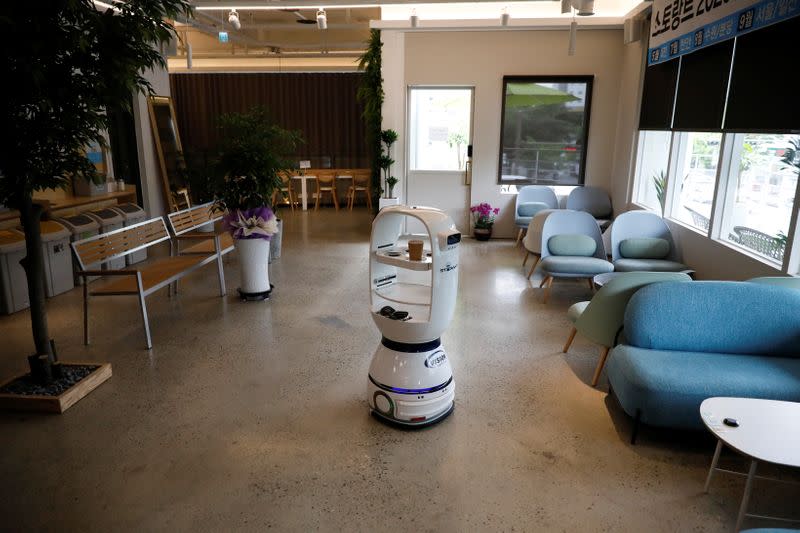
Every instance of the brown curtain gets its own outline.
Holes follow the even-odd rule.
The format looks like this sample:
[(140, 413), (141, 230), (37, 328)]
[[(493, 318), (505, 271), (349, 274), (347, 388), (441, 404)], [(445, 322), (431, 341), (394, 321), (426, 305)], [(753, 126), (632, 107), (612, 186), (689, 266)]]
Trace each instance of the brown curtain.
[(196, 157), (202, 154), (213, 156), (218, 139), (217, 118), (224, 113), (246, 111), (257, 105), (265, 107), (276, 122), (286, 129), (301, 130), (306, 142), (299, 148), (298, 159), (311, 159), (313, 167), (356, 168), (369, 166), (362, 110), (356, 96), (363, 73), (177, 73), (170, 75), (170, 84), (182, 143), (185, 151)]

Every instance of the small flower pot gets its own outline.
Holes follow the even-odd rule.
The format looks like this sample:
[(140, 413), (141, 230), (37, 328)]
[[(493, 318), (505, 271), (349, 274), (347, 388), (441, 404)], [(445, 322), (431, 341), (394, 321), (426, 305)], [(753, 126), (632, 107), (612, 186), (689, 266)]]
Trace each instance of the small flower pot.
[(492, 228), (490, 227), (488, 228), (474, 228), (473, 233), (476, 240), (483, 241), (487, 241), (491, 238), (492, 232)]

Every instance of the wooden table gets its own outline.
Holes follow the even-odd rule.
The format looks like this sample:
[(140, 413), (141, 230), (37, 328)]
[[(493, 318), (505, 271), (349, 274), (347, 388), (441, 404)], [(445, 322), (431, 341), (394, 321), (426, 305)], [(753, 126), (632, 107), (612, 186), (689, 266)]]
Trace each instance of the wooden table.
[[(758, 462), (762, 461), (791, 467), (800, 468), (800, 403), (759, 399), (727, 397), (713, 397), (703, 401), (700, 407), (700, 415), (707, 428), (714, 434), (718, 441), (703, 492), (707, 492), (714, 472), (719, 471), (746, 477), (746, 483), (736, 522), (735, 531), (739, 531), (745, 517), (750, 517), (789, 522), (800, 522), (797, 520), (749, 514), (747, 509), (754, 479), (773, 479), (755, 475)], [(724, 444), (750, 459), (748, 474), (716, 468)], [(739, 424), (736, 428), (724, 423), (725, 419), (733, 419)]]

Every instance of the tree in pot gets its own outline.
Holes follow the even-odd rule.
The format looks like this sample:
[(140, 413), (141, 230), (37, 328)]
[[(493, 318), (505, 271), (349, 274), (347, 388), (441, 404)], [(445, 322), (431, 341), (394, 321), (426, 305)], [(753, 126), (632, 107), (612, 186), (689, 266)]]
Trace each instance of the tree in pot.
[(391, 176), (391, 167), (395, 162), (391, 157), (391, 146), (398, 140), (398, 135), (396, 131), (388, 129), (381, 131), (380, 135), (381, 141), (386, 148), (385, 155), (382, 151), (379, 161), (379, 165), (384, 173), (384, 188), (385, 198), (394, 198), (393, 189), (398, 181), (394, 176)]
[(279, 230), (272, 200), (274, 193), (282, 184), (280, 173), (292, 170), (293, 162), (290, 158), (303, 140), (299, 132), (283, 129), (272, 121), (264, 108), (256, 107), (245, 113), (233, 113), (220, 116), (221, 140), (213, 187), (216, 207), (225, 212), (224, 220), (232, 234), (239, 256), (241, 275), (240, 295), (247, 299), (268, 299), (271, 289), (268, 273), (270, 239)]
[(157, 47), (174, 37), (174, 27), (166, 20), (191, 14), (190, 3), (184, 0), (143, 0), (115, 3), (113, 8), (98, 9), (91, 0), (46, 0), (40, 9), (18, 2), (4, 2), (0, 14), (0, 35), (3, 43), (0, 70), (12, 83), (5, 84), (0, 120), (3, 125), (0, 143), (0, 203), (18, 210), (26, 239), (26, 256), (21, 262), (26, 273), (35, 355), (29, 357), (31, 377), (48, 383), (59, 371), (48, 329), (43, 279), (44, 269), (40, 223), (46, 208), (32, 199), (35, 192), (53, 188), (67, 188), (73, 176), (96, 178), (94, 166), (86, 156), (86, 147), (93, 143), (105, 143), (103, 132), (110, 127), (113, 111), (130, 107), (132, 93), (152, 91), (143, 74), (148, 68), (167, 66)]

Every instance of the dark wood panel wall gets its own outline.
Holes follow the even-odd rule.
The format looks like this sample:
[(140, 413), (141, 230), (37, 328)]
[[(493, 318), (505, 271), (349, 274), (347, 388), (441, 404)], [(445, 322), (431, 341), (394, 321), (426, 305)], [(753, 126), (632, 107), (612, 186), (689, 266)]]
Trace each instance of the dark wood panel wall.
[(257, 105), (264, 106), (283, 128), (301, 130), (306, 141), (299, 150), (296, 158), (312, 160), (312, 167), (356, 168), (369, 166), (362, 111), (356, 97), (363, 73), (177, 73), (170, 75), (171, 93), (174, 101), (180, 135), (185, 151), (196, 157), (202, 154), (214, 155), (219, 134), (217, 120), (222, 113), (246, 111)]

